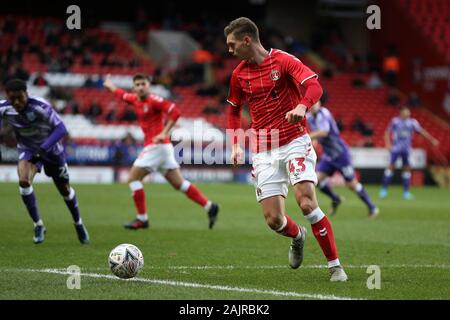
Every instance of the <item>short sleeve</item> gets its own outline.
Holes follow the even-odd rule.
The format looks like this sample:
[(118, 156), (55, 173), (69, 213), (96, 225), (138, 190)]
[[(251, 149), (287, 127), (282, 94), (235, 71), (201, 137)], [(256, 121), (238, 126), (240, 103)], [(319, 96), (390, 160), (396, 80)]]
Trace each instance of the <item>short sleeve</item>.
[(318, 75), (305, 65), (296, 57), (290, 54), (282, 52), (283, 56), (282, 60), (285, 67), (285, 70), (294, 81), (301, 85), (307, 80), (311, 78), (318, 78)]
[(317, 131), (323, 131), (328, 133), (330, 130), (330, 122), (328, 118), (324, 115), (321, 115), (317, 120)]
[(235, 72), (233, 72), (231, 78), (230, 83), (229, 92), (227, 100), (232, 106), (238, 106), (242, 105), (244, 101), (244, 97), (242, 89), (239, 83), (239, 81)]
[(413, 127), (416, 132), (418, 132), (422, 131), (422, 128), (419, 122), (415, 119), (413, 121)]

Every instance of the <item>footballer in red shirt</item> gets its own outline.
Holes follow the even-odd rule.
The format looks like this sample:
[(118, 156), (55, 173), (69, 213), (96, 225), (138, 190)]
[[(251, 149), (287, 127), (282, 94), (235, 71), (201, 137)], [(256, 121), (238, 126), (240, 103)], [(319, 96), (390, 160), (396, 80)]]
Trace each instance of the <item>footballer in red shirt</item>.
[[(208, 214), (209, 228), (213, 227), (217, 219), (219, 206), (211, 201), (193, 184), (182, 177), (178, 164), (174, 156), (174, 148), (170, 141), (170, 132), (180, 115), (180, 111), (175, 104), (154, 94), (150, 93), (150, 82), (147, 76), (143, 74), (136, 74), (133, 78), (133, 92), (129, 93), (115, 86), (108, 75), (103, 85), (117, 96), (116, 97), (133, 105), (140, 126), (144, 133), (144, 148), (134, 163), (129, 174), (128, 182), (133, 194), (133, 198), (137, 213), (137, 218), (124, 226), (128, 229), (148, 228), (149, 224), (144, 190), (142, 181), (151, 171), (159, 171), (174, 188), (184, 193), (190, 199), (203, 207)], [(168, 119), (164, 125), (166, 114)]]
[[(249, 105), (252, 122), (251, 131), (254, 138), (252, 148), (253, 172), (257, 200), (261, 205), (266, 222), (271, 229), (285, 236), (292, 238), (289, 254), (289, 263), (292, 268), (297, 269), (303, 261), (303, 249), (306, 236), (306, 228), (295, 223), (285, 212), (285, 200), (288, 190), (288, 184), (292, 184), (296, 200), (306, 218), (311, 224), (312, 230), (327, 260), (331, 276), (330, 281), (347, 281), (347, 276), (339, 260), (332, 228), (328, 219), (318, 205), (315, 190), (317, 179), (315, 171), (316, 155), (306, 128), (306, 111), (321, 98), (322, 89), (317, 79), (317, 75), (297, 58), (281, 50), (273, 49), (267, 50), (260, 44), (258, 27), (250, 19), (243, 17), (231, 21), (224, 31), (229, 52), (242, 61), (234, 70), (231, 77), (228, 101), (231, 105), (229, 109), (229, 126), (231, 130), (232, 146), (231, 160), (235, 165), (242, 163), (243, 153), (238, 142), (242, 140), (238, 133), (240, 127), (242, 106), (245, 101)], [(301, 86), (304, 91), (302, 95)]]

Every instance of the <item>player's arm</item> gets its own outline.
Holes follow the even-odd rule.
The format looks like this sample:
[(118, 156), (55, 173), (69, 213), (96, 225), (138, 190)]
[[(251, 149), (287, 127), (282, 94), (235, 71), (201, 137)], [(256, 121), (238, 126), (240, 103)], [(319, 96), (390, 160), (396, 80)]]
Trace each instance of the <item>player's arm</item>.
[(171, 129), (174, 127), (177, 121), (181, 114), (180, 110), (178, 108), (175, 103), (170, 102), (159, 97), (155, 107), (160, 109), (167, 113), (168, 119), (162, 131), (152, 139), (154, 143), (159, 143), (163, 142), (169, 137)]
[(423, 128), (421, 128), (418, 130), (419, 134), (420, 134), (426, 139), (434, 146), (438, 146), (439, 145), (439, 141), (431, 135), (428, 131)]
[(317, 130), (317, 131), (310, 132), (309, 135), (312, 140), (317, 139), (323, 138), (328, 136), (328, 131), (321, 130)]
[(47, 122), (53, 129), (45, 140), (40, 146), (40, 150), (38, 150), (35, 154), (36, 157), (40, 157), (44, 154), (48, 152), (63, 138), (68, 135), (68, 130), (59, 116), (53, 109), (51, 106), (48, 110), (46, 120)]
[(236, 130), (241, 128), (242, 124), (241, 118), (243, 98), (243, 94), (236, 75), (233, 71), (233, 73), (230, 81), (230, 85), (229, 94), (227, 100), (230, 105), (227, 112), (228, 132), (232, 146), (231, 147), (231, 161), (234, 166), (236, 166), (243, 163), (244, 153), (242, 149), (239, 144), (239, 141)]
[(137, 96), (135, 94), (131, 94), (122, 89), (117, 87), (112, 81), (110, 76), (109, 73), (106, 77), (104, 83), (103, 81), (103, 86), (110, 91), (118, 98), (124, 101), (131, 103), (135, 102), (137, 100)]
[(305, 94), (299, 104), (292, 110), (286, 114), (286, 120), (290, 123), (296, 124), (303, 120), (308, 110), (317, 102), (318, 102), (323, 93), (323, 89), (317, 79), (318, 75), (305, 65), (297, 58), (294, 56), (289, 54), (285, 54), (282, 61), (284, 70), (291, 78), (296, 83), (294, 84), (303, 86), (305, 90)]
[(386, 149), (390, 149), (391, 147), (391, 135), (393, 123), (391, 120), (391, 122), (387, 128), (386, 129), (384, 133), (384, 137), (385, 147)]

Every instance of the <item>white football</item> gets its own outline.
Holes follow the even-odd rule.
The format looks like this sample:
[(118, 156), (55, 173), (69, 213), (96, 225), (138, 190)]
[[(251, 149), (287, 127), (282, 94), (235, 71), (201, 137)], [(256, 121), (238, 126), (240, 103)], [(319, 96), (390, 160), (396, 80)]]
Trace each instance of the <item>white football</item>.
[(120, 278), (127, 279), (135, 277), (140, 271), (144, 265), (144, 258), (142, 252), (135, 246), (131, 244), (120, 244), (111, 251), (109, 257), (109, 265), (111, 272), (115, 275)]

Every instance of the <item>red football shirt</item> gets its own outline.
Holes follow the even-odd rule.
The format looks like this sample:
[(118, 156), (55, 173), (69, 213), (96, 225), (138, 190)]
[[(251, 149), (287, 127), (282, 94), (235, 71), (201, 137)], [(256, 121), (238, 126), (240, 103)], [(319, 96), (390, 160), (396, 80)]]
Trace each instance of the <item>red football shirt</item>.
[[(149, 94), (145, 100), (141, 100), (135, 93), (129, 93), (121, 89), (117, 89), (114, 93), (119, 98), (133, 105), (140, 126), (144, 134), (144, 142), (145, 146), (153, 144), (153, 138), (160, 133), (161, 133), (164, 127), (164, 114), (167, 113), (169, 118), (176, 121), (180, 117), (180, 112), (174, 103), (154, 94)], [(163, 143), (170, 143), (169, 137)]]
[[(267, 57), (258, 65), (243, 61), (236, 67), (232, 74), (228, 102), (235, 107), (240, 107), (246, 100), (249, 106), (252, 122), (251, 126), (256, 136), (257, 150), (270, 149), (278, 142), (278, 146), (284, 145), (307, 132), (306, 125), (306, 117), (298, 124), (291, 124), (285, 119), (286, 113), (295, 108), (299, 103), (303, 103), (300, 87), (307, 80), (318, 76), (296, 57), (281, 50), (271, 49)], [(273, 141), (274, 137), (278, 137), (279, 141)], [(271, 137), (271, 132), (276, 134)]]

